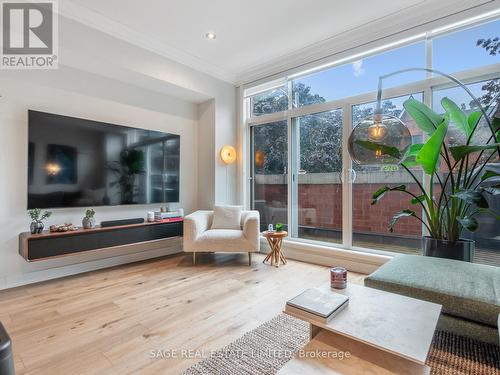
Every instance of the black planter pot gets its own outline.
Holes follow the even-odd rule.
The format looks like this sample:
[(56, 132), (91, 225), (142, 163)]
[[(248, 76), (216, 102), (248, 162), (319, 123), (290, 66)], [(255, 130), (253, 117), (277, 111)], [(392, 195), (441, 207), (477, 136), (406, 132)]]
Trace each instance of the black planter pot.
[(475, 242), (471, 240), (464, 239), (456, 241), (452, 241), (440, 240), (425, 236), (422, 239), (422, 247), (423, 255), (427, 256), (459, 260), (469, 262), (473, 262), (474, 258)]

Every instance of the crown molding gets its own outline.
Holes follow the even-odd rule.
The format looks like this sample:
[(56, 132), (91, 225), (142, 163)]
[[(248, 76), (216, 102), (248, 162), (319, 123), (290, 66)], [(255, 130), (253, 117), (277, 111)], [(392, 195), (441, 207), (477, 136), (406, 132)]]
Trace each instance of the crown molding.
[(241, 86), (251, 84), (256, 84), (269, 80), (278, 78), (288, 73), (303, 70), (307, 67), (321, 63), (335, 56), (352, 54), (358, 50), (367, 49), (378, 43), (389, 42), (426, 31), (430, 26), (434, 27), (445, 22), (454, 22), (460, 18), (469, 17), (498, 8), (500, 1), (496, 0), (462, 0), (459, 4), (452, 0), (443, 0), (423, 7), (421, 2), (386, 16), (377, 19), (355, 28), (346, 31), (314, 44), (300, 49), (272, 60), (266, 61), (258, 66), (250, 67), (246, 70), (238, 74), (236, 85)]
[(230, 71), (215, 65), (205, 60), (138, 32), (119, 22), (114, 21), (103, 15), (88, 8), (75, 3), (70, 0), (65, 0), (60, 3), (59, 13), (63, 16), (181, 64), (234, 85), (239, 86), (276, 78), (292, 71), (299, 71), (308, 66), (314, 65), (338, 55), (351, 54), (356, 50), (365, 49), (374, 44), (385, 42), (391, 39), (396, 39), (428, 29), (430, 25), (437, 25), (485, 12), (499, 6), (500, 0), (463, 0), (459, 2), (452, 0), (431, 1), (425, 0), (362, 25), (343, 32), (321, 41), (273, 59), (267, 60), (256, 66), (251, 66), (240, 72)]
[(59, 14), (62, 16), (80, 23), (109, 35), (127, 42), (189, 67), (193, 69), (224, 81), (234, 85), (237, 77), (236, 73), (218, 67), (198, 57), (147, 36), (119, 22), (114, 21), (103, 15), (88, 8), (75, 3), (70, 0), (65, 0), (60, 2), (59, 9)]

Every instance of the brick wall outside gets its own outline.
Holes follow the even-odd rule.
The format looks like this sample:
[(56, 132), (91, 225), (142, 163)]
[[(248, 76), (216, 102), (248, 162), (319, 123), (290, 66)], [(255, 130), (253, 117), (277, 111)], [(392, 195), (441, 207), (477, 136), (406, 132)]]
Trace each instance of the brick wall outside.
[[(400, 192), (391, 192), (376, 205), (371, 205), (371, 195), (384, 184), (374, 183), (353, 184), (353, 231), (357, 232), (389, 234), (387, 227), (393, 215), (398, 211), (408, 208), (418, 210), (417, 206), (410, 205), (408, 195)], [(339, 230), (342, 230), (342, 184), (299, 184), (299, 207), (304, 208), (311, 208), (315, 210), (316, 223), (304, 217), (306, 211), (299, 211), (299, 223), (302, 225)], [(255, 184), (255, 197), (266, 205), (286, 207), (287, 197), (287, 184)], [(418, 236), (422, 234), (420, 222), (414, 218), (401, 218), (395, 228), (393, 234), (397, 234), (413, 236)], [(416, 184), (407, 184), (410, 191), (417, 192)]]
[[(373, 193), (382, 186), (379, 184), (353, 184), (353, 231), (358, 232), (381, 233), (389, 233), (387, 228), (392, 217), (398, 211), (409, 208), (415, 210), (419, 207), (414, 206), (409, 203), (409, 195), (401, 192), (390, 192), (375, 205), (371, 205), (371, 198)], [(422, 234), (421, 223), (414, 218), (401, 218), (394, 228), (394, 234), (410, 235), (419, 236)], [(412, 193), (417, 193), (418, 189), (416, 184), (408, 184), (407, 187)]]

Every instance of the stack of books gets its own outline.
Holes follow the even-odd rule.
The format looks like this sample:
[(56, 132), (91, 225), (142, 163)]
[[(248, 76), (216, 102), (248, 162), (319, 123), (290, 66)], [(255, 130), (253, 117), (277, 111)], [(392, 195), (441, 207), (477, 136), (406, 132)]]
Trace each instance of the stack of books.
[(287, 302), (285, 311), (298, 318), (305, 320), (315, 320), (327, 324), (331, 319), (348, 305), (349, 297), (342, 294), (333, 292), (325, 292), (315, 288), (310, 288)]
[(157, 221), (161, 221), (165, 219), (173, 219), (182, 218), (182, 217), (178, 211), (164, 212), (159, 211), (155, 211), (154, 214), (154, 220)]

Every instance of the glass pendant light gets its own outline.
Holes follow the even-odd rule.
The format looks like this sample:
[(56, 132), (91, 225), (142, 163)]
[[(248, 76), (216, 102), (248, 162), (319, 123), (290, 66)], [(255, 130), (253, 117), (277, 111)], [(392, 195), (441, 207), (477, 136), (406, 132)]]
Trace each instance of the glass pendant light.
[(348, 140), (348, 151), (353, 161), (358, 164), (363, 165), (398, 164), (403, 158), (407, 150), (412, 144), (411, 133), (403, 122), (397, 117), (383, 114), (381, 102), (382, 102), (382, 79), (386, 77), (382, 75), (379, 79), (376, 107), (373, 115), (369, 116), (358, 123), (353, 129)]
[(388, 132), (387, 127), (382, 121), (383, 121), (383, 116), (380, 114), (373, 116), (373, 124), (371, 124), (368, 128), (368, 137), (371, 141), (378, 142), (382, 141), (387, 135)]
[(399, 163), (411, 145), (412, 141), (410, 132), (404, 123), (397, 117), (377, 113), (372, 116), (367, 117), (356, 125), (350, 135), (348, 142), (348, 148), (350, 156), (355, 163), (362, 165), (393, 164)]
[(442, 76), (448, 79), (463, 89), (472, 99), (481, 112), (483, 117), (493, 134), (495, 134), (495, 129), (492, 124), (485, 109), (467, 86), (454, 77), (438, 70), (427, 68), (407, 68), (384, 75), (380, 76), (378, 81), (377, 102), (375, 111), (373, 116), (370, 116), (361, 121), (353, 128), (348, 141), (348, 150), (351, 157), (354, 162), (361, 165), (397, 164), (402, 161), (406, 152), (412, 143), (411, 135), (407, 127), (399, 118), (392, 116), (384, 115), (381, 109), (382, 93), (382, 84), (383, 80), (389, 77), (404, 73), (416, 71), (422, 71)]

